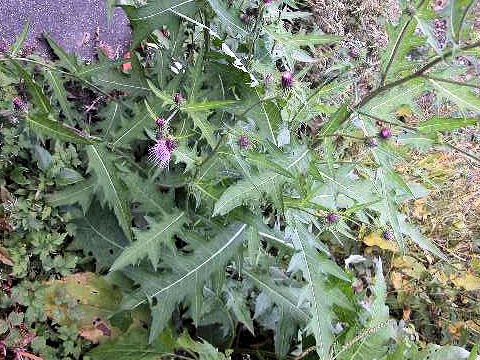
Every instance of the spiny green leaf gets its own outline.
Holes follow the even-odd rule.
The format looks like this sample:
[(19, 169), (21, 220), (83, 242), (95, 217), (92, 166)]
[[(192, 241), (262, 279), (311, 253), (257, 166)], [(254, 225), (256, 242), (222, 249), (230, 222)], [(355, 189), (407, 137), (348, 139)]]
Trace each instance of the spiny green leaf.
[(131, 222), (130, 205), (128, 201), (125, 186), (121, 181), (118, 172), (111, 155), (102, 143), (97, 145), (91, 145), (87, 147), (87, 152), (89, 159), (89, 171), (94, 173), (96, 184), (96, 192), (103, 195), (103, 203), (108, 203), (113, 209), (121, 227), (128, 239), (131, 240)]
[(81, 66), (77, 72), (76, 75), (84, 79), (89, 78), (108, 71), (111, 69), (116, 68), (120, 66), (125, 63), (131, 61), (128, 59), (121, 59), (113, 61), (106, 59), (101, 60), (101, 61), (87, 65)]
[(449, 131), (468, 126), (477, 124), (479, 120), (475, 118), (462, 118), (444, 117), (440, 117), (436, 116), (428, 120), (419, 124), (417, 128), (419, 132), (427, 134), (435, 134), (439, 132), (445, 131)]
[(95, 360), (157, 360), (165, 357), (169, 357), (173, 355), (174, 347), (174, 341), (171, 334), (167, 331), (149, 345), (148, 340), (148, 330), (138, 327), (132, 328), (126, 333), (95, 347), (86, 354), (90, 359)]
[(178, 344), (181, 348), (186, 349), (195, 353), (198, 354), (198, 360), (227, 360), (231, 358), (226, 356), (220, 352), (214, 347), (206, 341), (202, 340), (202, 342), (196, 342), (192, 340), (187, 331), (185, 331), (182, 335), (177, 341)]
[(37, 131), (42, 134), (50, 138), (78, 144), (87, 145), (93, 144), (99, 142), (99, 140), (94, 138), (90, 138), (86, 136), (79, 135), (76, 131), (66, 127), (62, 123), (50, 119), (45, 115), (41, 114), (37, 115), (32, 114), (27, 116), (26, 122), (32, 130)]
[(256, 288), (268, 294), (277, 305), (284, 307), (287, 309), (290, 315), (304, 322), (308, 322), (311, 318), (311, 315), (308, 309), (299, 305), (296, 292), (298, 289), (293, 288), (278, 284), (275, 283), (272, 278), (261, 273), (258, 273), (248, 269), (244, 269), (243, 273), (252, 281)]
[(51, 194), (47, 195), (47, 201), (50, 205), (55, 207), (62, 206), (73, 205), (77, 203), (80, 204), (84, 212), (85, 213), (90, 205), (92, 198), (94, 187), (94, 183), (92, 178), (86, 179), (71, 186), (68, 186), (60, 190), (56, 191)]
[(73, 118), (72, 111), (68, 102), (66, 92), (62, 82), (61, 78), (51, 70), (47, 70), (45, 73), (47, 80), (48, 80), (58, 102), (59, 103), (64, 115), (68, 119), (70, 123), (73, 123)]
[(465, 110), (472, 110), (476, 112), (476, 113), (480, 113), (480, 98), (478, 95), (474, 94), (471, 88), (466, 87), (455, 84), (450, 83), (442, 82), (432, 79), (427, 80), (444, 96), (459, 106), (460, 109)]
[(86, 256), (91, 252), (96, 261), (96, 271), (99, 272), (108, 269), (113, 263), (118, 256), (129, 243), (122, 230), (118, 225), (115, 215), (108, 209), (102, 208), (99, 202), (93, 202), (85, 216), (74, 220), (75, 228), (75, 234), (73, 242), (69, 245), (69, 249), (74, 250), (82, 250)]
[(215, 147), (216, 143), (214, 136), (214, 132), (215, 128), (211, 124), (208, 119), (208, 112), (194, 112), (197, 111), (202, 111), (200, 110), (195, 110), (192, 112), (188, 111), (188, 114), (192, 119), (195, 127), (200, 129), (202, 135), (206, 140), (209, 145), (213, 148)]
[(136, 241), (122, 251), (109, 270), (113, 271), (121, 269), (129, 265), (136, 264), (145, 257), (148, 257), (155, 269), (157, 267), (160, 257), (160, 252), (165, 245), (171, 245), (174, 236), (182, 232), (182, 228), (186, 221), (186, 217), (184, 212), (173, 211), (171, 214), (164, 216), (160, 222), (156, 222), (152, 219), (149, 219), (149, 231), (134, 230)]
[[(225, 191), (215, 205), (213, 216), (222, 215), (226, 214), (246, 201), (258, 200), (263, 195), (262, 192), (269, 193), (271, 194), (279, 182), (284, 182), (288, 179), (277, 173), (271, 172), (264, 172), (254, 176), (247, 180), (242, 180), (231, 186)], [(286, 165), (286, 170), (290, 170), (292, 168), (306, 157), (309, 151), (306, 150), (302, 152), (298, 152), (288, 165)]]
[(240, 22), (239, 14), (233, 14), (233, 9), (227, 9), (224, 2), (222, 2), (219, 0), (208, 0), (208, 2), (217, 16), (220, 21), (226, 28), (230, 29), (234, 35), (238, 35), (242, 37), (248, 36), (249, 33), (245, 30), (244, 26)]
[(325, 136), (331, 135), (337, 131), (347, 118), (349, 114), (348, 104), (343, 104), (329, 119), (322, 127), (319, 134), (320, 137)]
[(10, 58), (10, 60), (14, 66), (17, 71), (23, 79), (27, 87), (33, 98), (34, 102), (39, 108), (40, 112), (47, 114), (51, 112), (52, 108), (48, 100), (39, 85), (35, 82), (31, 76), (18, 61)]
[(184, 239), (188, 244), (188, 253), (173, 256), (170, 252), (163, 256), (161, 266), (172, 271), (159, 273), (149, 272), (140, 268), (126, 268), (123, 272), (142, 287), (123, 302), (125, 308), (135, 308), (153, 298), (157, 298), (158, 304), (152, 307), (152, 326), (150, 336), (151, 342), (163, 330), (171, 316), (177, 304), (185, 299), (189, 303), (199, 285), (205, 283), (214, 272), (222, 272), (226, 263), (236, 252), (243, 241), (243, 233), (248, 225), (232, 224), (208, 242), (191, 233), (185, 234)]
[(233, 104), (237, 101), (235, 100), (217, 100), (213, 101), (209, 101), (195, 102), (187, 103), (184, 107), (180, 108), (190, 113), (193, 113), (202, 111), (206, 111), (219, 108), (223, 108), (227, 106), (228, 105)]
[(77, 63), (75, 56), (68, 55), (49, 35), (46, 35), (46, 39), (49, 45), (52, 49), (57, 57), (59, 58), (61, 63), (69, 70), (73, 73), (77, 73), (79, 69), (79, 65)]
[(446, 9), (447, 17), (447, 29), (448, 27), (450, 37), (458, 44), (460, 37), (461, 31), (465, 21), (467, 14), (472, 7), (475, 2), (474, 0), (451, 0), (447, 5)]
[(122, 175), (123, 182), (127, 185), (129, 192), (129, 196), (132, 202), (138, 202), (142, 205), (138, 209), (152, 215), (160, 214), (165, 216), (173, 207), (173, 203), (171, 198), (168, 194), (159, 192), (156, 185), (144, 179), (134, 172), (130, 170), (131, 171), (125, 171)]
[(148, 79), (147, 78), (147, 83), (149, 87), (155, 95), (157, 97), (163, 101), (165, 105), (174, 104), (173, 97), (165, 92), (164, 92), (159, 89)]
[(15, 42), (11, 45), (10, 50), (9, 48), (12, 57), (16, 57), (22, 49), (26, 39), (27, 38), (30, 26), (30, 21), (26, 20), (22, 28), (22, 30)]
[(192, 17), (198, 9), (199, 5), (193, 0), (164, 0), (162, 1), (150, 1), (145, 3), (145, 5), (140, 7), (126, 6), (124, 8), (134, 29), (133, 34), (133, 46), (138, 45), (149, 34), (165, 25), (169, 30), (178, 28), (179, 18), (173, 15), (172, 11), (177, 11), (187, 16)]
[(330, 353), (330, 349), (333, 344), (334, 339), (332, 325), (334, 316), (331, 309), (331, 302), (325, 294), (327, 293), (326, 285), (325, 281), (326, 277), (317, 266), (317, 262), (313, 260), (317, 251), (299, 235), (297, 229), (293, 228), (293, 242), (295, 247), (299, 252), (301, 260), (301, 265), (303, 276), (308, 284), (311, 306), (312, 318), (309, 325), (315, 337), (317, 352), (321, 359), (327, 359)]
[(274, 27), (270, 25), (264, 27), (268, 34), (274, 38), (274, 39), (282, 44), (285, 44), (298, 47), (303, 46), (310, 46), (322, 44), (329, 44), (338, 42), (344, 39), (344, 37), (335, 35), (323, 34), (316, 33), (302, 34), (292, 34), (288, 32), (280, 32)]

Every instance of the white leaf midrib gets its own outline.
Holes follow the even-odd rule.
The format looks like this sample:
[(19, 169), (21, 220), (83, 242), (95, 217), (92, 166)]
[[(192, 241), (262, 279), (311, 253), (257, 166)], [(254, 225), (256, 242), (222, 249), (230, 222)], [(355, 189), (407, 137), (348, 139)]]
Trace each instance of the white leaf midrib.
[[(216, 208), (215, 214), (219, 214), (221, 213), (221, 209), (225, 208), (227, 204), (232, 202), (232, 201), (245, 194), (245, 191), (244, 191), (239, 194), (235, 195), (232, 197), (223, 202), (223, 203), (217, 210)], [(257, 185), (251, 185), (253, 186), (246, 191), (247, 192), (249, 192), (256, 189), (277, 178), (281, 174), (276, 174), (271, 177), (266, 179), (259, 184)], [(305, 156), (309, 151), (310, 150), (306, 150), (301, 156), (285, 168), (288, 170), (294, 166), (305, 157)]]
[[(218, 256), (236, 240), (240, 234), (244, 231), (248, 224), (244, 224), (224, 245), (204, 261), (191, 270), (180, 278), (152, 294), (146, 298), (153, 298), (167, 291), (182, 282), (193, 274), (199, 271), (203, 267), (211, 261)], [(148, 301), (145, 299), (136, 304), (130, 309), (133, 309)]]

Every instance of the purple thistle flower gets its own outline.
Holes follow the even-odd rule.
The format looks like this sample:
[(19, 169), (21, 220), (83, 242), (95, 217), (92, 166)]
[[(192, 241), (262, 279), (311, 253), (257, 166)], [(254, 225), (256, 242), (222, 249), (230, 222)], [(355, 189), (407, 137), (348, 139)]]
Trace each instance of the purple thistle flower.
[(171, 158), (171, 152), (168, 147), (166, 139), (160, 138), (162, 139), (157, 139), (156, 143), (149, 149), (148, 160), (158, 167), (163, 168), (167, 167)]
[(165, 119), (163, 118), (157, 118), (155, 122), (158, 127), (161, 128), (163, 127), (165, 123)]
[(167, 138), (165, 141), (167, 147), (171, 154), (172, 153), (173, 153), (177, 147), (177, 142), (172, 138)]
[(383, 232), (383, 238), (386, 240), (392, 240), (393, 238), (393, 233), (390, 231), (387, 231)]
[(247, 148), (249, 145), (249, 140), (245, 135), (244, 137), (243, 135), (239, 137), (237, 141), (238, 146), (242, 148)]
[(27, 107), (26, 103), (20, 98), (22, 97), (16, 96), (12, 101), (13, 104), (15, 109), (21, 111), (26, 111)]
[(387, 139), (391, 137), (392, 136), (392, 132), (390, 128), (386, 127), (385, 127), (381, 129), (380, 134), (379, 134), (382, 139)]
[(282, 87), (285, 89), (291, 88), (293, 83), (293, 76), (292, 72), (288, 71), (282, 73), (281, 80)]
[(271, 4), (273, 1), (274, 0), (264, 0), (264, 4), (267, 5)]
[(173, 99), (176, 104), (179, 105), (185, 101), (185, 99), (181, 93), (179, 92), (177, 93), (175, 93)]
[(338, 221), (339, 220), (339, 216), (337, 214), (333, 213), (329, 213), (328, 215), (327, 213), (326, 219), (327, 223), (332, 224)]

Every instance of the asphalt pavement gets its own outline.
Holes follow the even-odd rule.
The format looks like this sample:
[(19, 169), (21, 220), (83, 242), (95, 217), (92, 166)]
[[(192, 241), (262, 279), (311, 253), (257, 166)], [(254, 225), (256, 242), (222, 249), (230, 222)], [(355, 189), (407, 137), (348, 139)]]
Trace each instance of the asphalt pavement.
[(128, 50), (131, 38), (131, 29), (127, 18), (122, 9), (116, 8), (109, 24), (107, 20), (105, 0), (0, 0), (0, 50), (12, 44), (20, 33), (25, 22), (30, 20), (29, 34), (23, 50), (24, 55), (35, 51), (45, 57), (49, 54), (48, 47), (42, 39), (44, 33), (48, 33), (60, 46), (70, 54), (74, 53), (86, 60), (93, 59), (99, 46), (105, 49), (113, 59), (120, 57)]

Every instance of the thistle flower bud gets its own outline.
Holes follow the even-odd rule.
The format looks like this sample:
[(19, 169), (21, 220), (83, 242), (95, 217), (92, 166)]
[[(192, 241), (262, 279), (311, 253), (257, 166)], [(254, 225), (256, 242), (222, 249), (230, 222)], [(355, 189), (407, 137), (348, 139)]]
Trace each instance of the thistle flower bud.
[(386, 240), (392, 240), (393, 238), (393, 233), (390, 231), (384, 231), (383, 234), (383, 238)]
[(385, 127), (383, 128), (382, 128), (379, 134), (379, 136), (383, 139), (387, 139), (391, 137), (392, 136), (392, 132), (390, 128), (386, 127)]
[(293, 84), (293, 76), (292, 72), (288, 71), (282, 73), (281, 80), (282, 87), (285, 89), (291, 88)]
[(22, 111), (26, 111), (27, 109), (27, 104), (20, 98), (22, 97), (16, 96), (12, 101), (13, 105), (15, 109), (15, 110)]
[(165, 123), (165, 119), (163, 118), (157, 118), (155, 122), (158, 127), (161, 128), (163, 127)]
[(247, 148), (249, 145), (249, 140), (245, 135), (244, 137), (243, 135), (239, 137), (237, 141), (238, 146), (242, 148)]
[(356, 47), (352, 47), (351, 49), (350, 47), (349, 54), (352, 58), (356, 58), (360, 56), (360, 52), (359, 51)]
[(332, 224), (338, 221), (339, 220), (339, 216), (337, 214), (333, 213), (329, 213), (328, 215), (327, 213), (326, 220), (328, 224)]
[(179, 105), (185, 101), (185, 99), (181, 93), (179, 92), (177, 93), (175, 93), (173, 99), (176, 104)]

